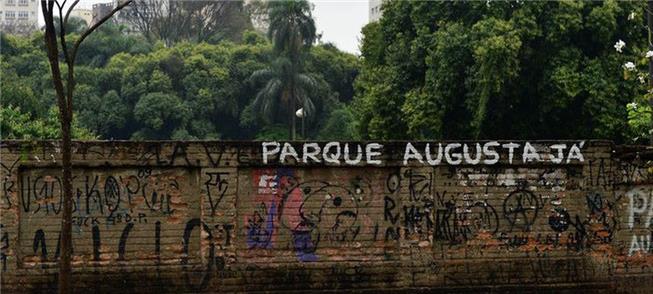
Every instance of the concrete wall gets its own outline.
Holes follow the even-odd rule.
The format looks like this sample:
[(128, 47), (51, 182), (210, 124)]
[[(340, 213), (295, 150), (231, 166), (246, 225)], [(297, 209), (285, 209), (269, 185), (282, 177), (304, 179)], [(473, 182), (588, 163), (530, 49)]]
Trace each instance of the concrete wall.
[[(580, 285), (582, 289), (648, 292), (653, 281), (653, 197), (653, 185), (647, 164), (647, 150), (630, 147), (617, 147), (606, 141), (512, 142), (429, 142), (418, 142), (281, 143), (245, 142), (91, 142), (74, 144), (74, 274), (78, 291), (175, 292), (329, 289), (424, 289), (432, 287), (454, 290), (477, 288), (500, 290), (526, 287), (563, 289)], [(61, 203), (60, 148), (57, 142), (1, 142), (0, 257), (3, 293), (48, 291), (55, 288)]]

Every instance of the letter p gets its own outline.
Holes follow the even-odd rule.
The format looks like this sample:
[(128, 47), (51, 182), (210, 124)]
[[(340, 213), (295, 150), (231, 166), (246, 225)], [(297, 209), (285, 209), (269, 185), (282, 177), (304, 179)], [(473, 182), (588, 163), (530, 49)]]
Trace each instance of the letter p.
[[(279, 153), (280, 149), (280, 143), (276, 142), (263, 142), (262, 145), (262, 152), (263, 164), (267, 164), (268, 162), (268, 157)], [(269, 148), (272, 147), (272, 149)]]

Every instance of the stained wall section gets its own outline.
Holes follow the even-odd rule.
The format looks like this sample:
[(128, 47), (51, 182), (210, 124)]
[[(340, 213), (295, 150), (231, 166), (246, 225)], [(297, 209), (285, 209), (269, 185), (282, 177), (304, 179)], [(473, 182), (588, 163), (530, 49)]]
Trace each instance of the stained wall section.
[[(382, 164), (335, 165), (322, 163), (262, 163), (261, 142), (76, 142), (74, 152), (73, 267), (78, 290), (145, 292), (226, 292), (261, 290), (340, 289), (408, 289), (441, 288), (451, 290), (473, 288), (510, 289), (516, 287), (555, 288), (578, 287), (610, 291), (646, 291), (653, 281), (653, 188), (644, 148), (615, 146), (609, 142), (585, 141), (582, 148), (583, 161), (568, 162), (523, 162), (517, 152), (512, 164), (505, 160), (493, 165), (431, 165), (414, 162), (403, 163), (405, 142), (383, 142)], [(1, 146), (1, 173), (2, 177), (0, 251), (3, 292), (39, 292), (55, 289), (61, 209), (60, 149), (56, 142), (5, 142)], [(541, 153), (557, 142), (531, 142)]]

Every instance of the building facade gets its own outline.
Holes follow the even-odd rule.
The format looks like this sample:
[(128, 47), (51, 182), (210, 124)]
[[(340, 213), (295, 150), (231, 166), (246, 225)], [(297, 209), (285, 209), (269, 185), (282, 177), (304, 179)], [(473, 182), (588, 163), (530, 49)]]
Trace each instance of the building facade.
[(105, 3), (101, 3), (93, 4), (92, 9), (92, 20), (90, 24), (88, 25), (92, 25), (99, 21), (100, 19), (112, 11), (113, 7), (113, 3), (111, 2), (107, 2)]
[(14, 34), (28, 34), (37, 29), (38, 27), (38, 2), (35, 0), (0, 0), (0, 26), (3, 32)]
[(86, 23), (86, 24), (90, 26), (93, 20), (93, 11), (90, 9), (74, 9), (71, 13), (72, 18), (73, 17), (77, 17), (83, 19)]
[(378, 21), (382, 16), (382, 5), (384, 1), (385, 0), (369, 0), (369, 22), (371, 22)]

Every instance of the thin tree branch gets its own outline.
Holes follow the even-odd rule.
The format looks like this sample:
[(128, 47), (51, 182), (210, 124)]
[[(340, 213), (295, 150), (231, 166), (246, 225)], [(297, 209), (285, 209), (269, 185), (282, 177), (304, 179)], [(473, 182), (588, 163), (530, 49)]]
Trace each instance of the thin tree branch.
[[(61, 6), (57, 0), (54, 0), (54, 1), (60, 12), (61, 12), (62, 8), (62, 4)], [(63, 1), (63, 5), (65, 5), (65, 0)]]
[(58, 7), (59, 11), (59, 24), (60, 28), (59, 33), (60, 42), (65, 61), (68, 66), (67, 69), (68, 73), (66, 81), (66, 95), (65, 97), (66, 111), (62, 113), (70, 120), (72, 119), (72, 93), (73, 93), (75, 84), (74, 79), (74, 65), (70, 57), (66, 39), (66, 27), (67, 21), (64, 21), (63, 13), (63, 9), (67, 0), (64, 0), (60, 6), (58, 0), (54, 0)]
[(72, 95), (75, 84), (74, 77), (74, 65), (76, 58), (78, 50), (81, 44), (90, 34), (107, 21), (116, 13), (131, 3), (134, 0), (126, 0), (121, 4), (117, 5), (111, 12), (106, 15), (96, 23), (94, 24), (85, 31), (83, 33), (73, 46), (72, 52), (67, 60), (68, 66), (68, 76), (67, 81), (68, 93), (66, 101), (66, 105), (70, 115), (70, 119), (72, 119)]
[(49, 62), (53, 76), (53, 80), (57, 94), (57, 101), (59, 108), (59, 115), (62, 123), (67, 116), (68, 118), (67, 108), (62, 106), (67, 105), (67, 95), (70, 90), (70, 86), (68, 83), (66, 89), (63, 88), (59, 64), (59, 54), (57, 46), (57, 39), (53, 13), (54, 5), (57, 6), (59, 13), (60, 40), (64, 56), (68, 65), (68, 57), (65, 36), (65, 30), (63, 20), (61, 17), (63, 7), (66, 1), (64, 0), (61, 4), (56, 0), (52, 0), (47, 2), (47, 7), (44, 0), (42, 3), (42, 9), (45, 21), (46, 21), (46, 32), (45, 36), (48, 53)]
[(115, 7), (111, 12), (106, 15), (101, 19), (86, 30), (75, 43), (73, 47), (71, 58), (73, 62), (75, 61), (77, 52), (82, 42), (95, 30), (100, 26), (107, 21), (116, 13), (134, 1), (132, 0), (127, 0)]
[(59, 108), (59, 116), (61, 121), (63, 121), (65, 117), (65, 97), (58, 60), (59, 59), (58, 52), (55, 28), (54, 25), (53, 13), (54, 5), (54, 0), (41, 0), (41, 5), (42, 11), (45, 21), (45, 27), (46, 31), (45, 36), (48, 57), (50, 66), (53, 76), (53, 82), (58, 99), (57, 100)]
[(66, 64), (70, 66), (70, 58), (66, 40), (65, 41), (65, 36), (66, 32), (65, 27), (67, 22), (62, 17), (63, 11), (63, 7), (65, 4), (66, 0), (64, 0), (62, 5), (58, 5), (58, 1), (55, 0), (59, 9), (59, 24), (60, 28), (59, 33), (60, 42), (61, 44), (64, 57)]
[[(71, 6), (67, 12), (65, 16), (64, 23), (67, 24), (68, 22), (69, 17), (72, 11), (75, 7), (80, 1), (81, 0), (75, 0), (71, 5)], [(88, 25), (90, 25), (89, 23)]]

